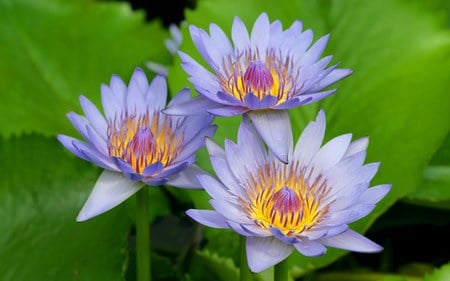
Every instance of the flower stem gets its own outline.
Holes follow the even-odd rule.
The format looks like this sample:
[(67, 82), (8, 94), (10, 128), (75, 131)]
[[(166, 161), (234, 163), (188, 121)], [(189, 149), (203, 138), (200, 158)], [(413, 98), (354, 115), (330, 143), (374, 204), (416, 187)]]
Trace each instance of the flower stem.
[(288, 281), (288, 268), (289, 268), (287, 259), (286, 259), (275, 265), (274, 270), (274, 281)]
[(137, 281), (151, 281), (150, 258), (150, 228), (148, 210), (148, 191), (146, 187), (142, 187), (140, 191), (137, 192), (136, 197), (137, 202), (136, 207), (136, 237), (137, 265)]
[(252, 275), (248, 266), (247, 258), (246, 253), (246, 237), (241, 235), (240, 240), (240, 281), (249, 281), (253, 280)]

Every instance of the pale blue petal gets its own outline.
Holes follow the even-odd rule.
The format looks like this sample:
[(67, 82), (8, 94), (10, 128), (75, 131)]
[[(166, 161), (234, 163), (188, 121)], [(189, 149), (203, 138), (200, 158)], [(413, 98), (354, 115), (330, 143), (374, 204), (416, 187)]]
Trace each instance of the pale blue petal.
[(197, 96), (190, 100), (185, 102), (181, 102), (176, 104), (172, 104), (161, 111), (166, 114), (173, 115), (202, 115), (207, 114), (207, 110), (213, 108), (222, 107), (223, 105), (217, 103), (206, 98), (202, 96)]
[(88, 99), (84, 96), (80, 95), (80, 103), (88, 121), (89, 121), (90, 124), (94, 129), (102, 138), (106, 139), (107, 135), (107, 123), (104, 117), (93, 103)]
[(114, 117), (120, 117), (122, 113), (125, 109), (124, 105), (124, 101), (115, 96), (112, 91), (107, 85), (103, 84), (101, 86), (101, 97), (103, 108), (104, 113), (108, 122), (109, 121), (110, 122), (116, 118)]
[(83, 160), (90, 161), (89, 157), (88, 157), (84, 154), (81, 152), (73, 145), (74, 141), (80, 142), (79, 141), (81, 140), (78, 140), (72, 137), (64, 135), (58, 135), (57, 138), (60, 143), (67, 149), (72, 153)]
[(371, 204), (375, 204), (385, 197), (387, 193), (391, 190), (392, 185), (390, 184), (386, 184), (384, 185), (380, 185), (372, 187), (368, 189), (359, 197), (359, 201), (362, 203)]
[(262, 13), (256, 20), (252, 29), (250, 38), (251, 44), (253, 50), (260, 50), (259, 54), (260, 56), (260, 60), (263, 61), (265, 60), (265, 51), (268, 45), (270, 36), (270, 24), (269, 19), (266, 13)]
[(247, 216), (247, 215), (244, 211), (240, 209), (240, 205), (237, 205), (231, 201), (211, 199), (209, 202), (213, 207), (214, 209), (225, 217), (229, 220), (239, 223), (249, 224), (254, 222)]
[(267, 110), (261, 111), (250, 112), (249, 114), (254, 125), (260, 135), (269, 148), (276, 156), (280, 160), (285, 163), (287, 163), (292, 153), (292, 146), (293, 138), (289, 114), (287, 110)]
[(319, 59), (323, 52), (327, 44), (329, 38), (329, 34), (327, 34), (319, 39), (305, 54), (297, 63), (300, 65), (307, 65), (312, 64)]
[(351, 156), (362, 151), (364, 151), (367, 149), (369, 141), (368, 137), (363, 137), (361, 138), (356, 140), (352, 142), (351, 143), (348, 148), (343, 158)]
[(325, 119), (325, 114), (323, 110), (320, 110), (315, 120), (309, 123), (302, 133), (296, 144), (295, 149), (293, 155), (293, 159), (297, 159), (301, 164), (305, 166), (309, 164), (311, 160), (319, 150), (322, 143), (325, 132), (325, 126), (326, 128)]
[(190, 209), (186, 211), (186, 214), (193, 219), (198, 222), (209, 227), (225, 229), (229, 228), (229, 226), (226, 221), (226, 218), (224, 217), (219, 213), (215, 211), (211, 210), (202, 210)]
[(246, 247), (247, 257), (249, 267), (252, 272), (258, 273), (267, 269), (277, 264), (285, 259), (291, 254), (294, 249), (293, 245), (287, 245), (275, 238), (271, 237), (247, 237), (246, 243)]
[(233, 106), (226, 106), (224, 107), (220, 107), (212, 108), (207, 110), (208, 112), (214, 115), (225, 117), (234, 116), (242, 114), (248, 111), (248, 109), (243, 107)]
[(143, 187), (143, 183), (139, 182), (131, 181), (120, 173), (108, 171), (104, 171), (98, 179), (88, 199), (77, 217), (78, 222), (84, 221), (103, 213), (115, 207), (127, 199)]
[(325, 254), (327, 250), (323, 245), (315, 241), (307, 240), (300, 240), (299, 242), (294, 244), (294, 246), (299, 252), (305, 256), (314, 257), (321, 256)]
[(228, 191), (227, 187), (211, 176), (209, 175), (197, 175), (197, 178), (203, 188), (212, 198), (217, 199), (225, 199), (223, 200), (231, 199), (231, 195)]
[(188, 188), (197, 189), (201, 188), (201, 185), (197, 178), (198, 175), (206, 175), (207, 173), (199, 167), (195, 165), (192, 165), (176, 173), (169, 177), (169, 181), (166, 183), (169, 185), (181, 188)]
[(250, 41), (248, 31), (244, 24), (240, 18), (236, 16), (234, 19), (232, 27), (232, 31), (231, 33), (234, 46), (238, 53), (248, 49), (250, 48)]
[(358, 252), (367, 253), (374, 253), (379, 252), (384, 248), (358, 233), (350, 229), (338, 235), (332, 237), (322, 238), (319, 242), (327, 246)]
[(145, 94), (145, 105), (147, 105), (147, 109), (150, 109), (150, 112), (156, 111), (157, 112), (164, 108), (166, 106), (167, 94), (168, 90), (166, 80), (163, 75), (157, 75), (152, 81)]

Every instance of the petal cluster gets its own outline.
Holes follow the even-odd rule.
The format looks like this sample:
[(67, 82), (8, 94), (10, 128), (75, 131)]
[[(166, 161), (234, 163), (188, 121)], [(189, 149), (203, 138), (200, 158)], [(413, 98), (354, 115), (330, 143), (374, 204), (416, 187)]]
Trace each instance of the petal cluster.
[(204, 30), (194, 26), (190, 26), (190, 32), (193, 42), (211, 70), (209, 71), (187, 54), (179, 52), (184, 70), (188, 73), (195, 88), (201, 95), (200, 99), (207, 99), (202, 102), (192, 102), (167, 109), (173, 114), (192, 114), (192, 108), (196, 108), (195, 112), (207, 111), (220, 116), (229, 116), (241, 114), (251, 110), (270, 109), (287, 109), (314, 102), (334, 93), (335, 89), (323, 91), (326, 87), (352, 73), (347, 69), (338, 69), (336, 65), (328, 66), (333, 56), (320, 58), (326, 46), (329, 35), (324, 36), (311, 46), (313, 39), (313, 34), (311, 30), (302, 31), (302, 25), (301, 21), (295, 21), (288, 29), (283, 30), (281, 22), (277, 20), (271, 23), (266, 13), (262, 13), (255, 22), (250, 33), (239, 17), (235, 17), (232, 27), (231, 42), (222, 29), (214, 24), (210, 25), (209, 34)]
[[(204, 137), (212, 137), (217, 127), (211, 124), (213, 117), (209, 115), (187, 116), (169, 116), (160, 111), (166, 107), (167, 93), (167, 85), (164, 76), (157, 76), (149, 83), (143, 71), (138, 67), (134, 72), (128, 87), (118, 76), (113, 75), (109, 86), (104, 84), (100, 87), (104, 116), (95, 105), (84, 96), (79, 97), (85, 116), (72, 112), (68, 113), (68, 118), (84, 139), (80, 140), (66, 135), (59, 135), (58, 139), (66, 148), (77, 156), (110, 171), (122, 174), (128, 179), (128, 189), (123, 192), (118, 189), (110, 189), (123, 197), (129, 197), (137, 190), (134, 181), (142, 184), (155, 185), (168, 184), (181, 187), (198, 188), (199, 184), (193, 175), (201, 170), (193, 165), (195, 161), (195, 152), (204, 145)], [(107, 188), (114, 184), (115, 175), (111, 173), (106, 173), (103, 179), (98, 181), (95, 188)], [(177, 96), (171, 100), (170, 105), (186, 102), (190, 100), (190, 89), (183, 89)], [(119, 200), (111, 196), (102, 200), (114, 202)], [(128, 191), (133, 191), (130, 195)]]
[(318, 256), (324, 254), (327, 246), (360, 252), (378, 252), (383, 248), (349, 228), (349, 224), (367, 215), (375, 208), (375, 204), (386, 195), (391, 185), (381, 185), (370, 188), (370, 182), (378, 170), (379, 163), (364, 164), (368, 139), (364, 138), (352, 141), (352, 134), (342, 135), (331, 140), (322, 146), (325, 129), (325, 113), (321, 110), (316, 119), (307, 126), (294, 147), (291, 136), (285, 140), (285, 145), (289, 147), (288, 162), (284, 163), (267, 150), (257, 131), (248, 118), (244, 118), (239, 129), (237, 144), (226, 139), (224, 149), (208, 139), (207, 146), (211, 161), (218, 178), (207, 175), (199, 175), (198, 179), (211, 198), (210, 203), (215, 210), (188, 210), (187, 214), (198, 222), (211, 227), (222, 228), (230, 228), (242, 235), (247, 236), (247, 256), (250, 269), (255, 272), (262, 271), (286, 258), (294, 249), (307, 256)]

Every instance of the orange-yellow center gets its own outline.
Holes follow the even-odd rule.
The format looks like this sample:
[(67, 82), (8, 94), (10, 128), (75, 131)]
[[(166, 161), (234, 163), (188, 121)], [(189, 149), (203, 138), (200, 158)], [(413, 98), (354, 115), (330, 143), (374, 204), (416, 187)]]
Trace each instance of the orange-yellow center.
[(294, 66), (291, 58), (287, 57), (283, 58), (272, 49), (266, 53), (265, 59), (261, 59), (258, 53), (249, 51), (245, 52), (236, 58), (230, 58), (224, 59), (221, 70), (223, 71), (218, 75), (222, 90), (242, 102), (247, 94), (251, 93), (261, 100), (268, 95), (275, 96), (278, 100), (276, 105), (280, 104), (297, 94), (300, 89), (297, 87), (295, 82), (298, 80), (298, 70), (294, 70)]
[(171, 163), (174, 158), (179, 154), (183, 140), (182, 134), (175, 134), (170, 116), (161, 116), (158, 112), (152, 116), (148, 114), (139, 117), (135, 116), (128, 116), (117, 122), (111, 122), (108, 127), (109, 147), (109, 153), (111, 157), (117, 157), (122, 159), (129, 164), (136, 173), (142, 174), (143, 170), (149, 165), (157, 162), (161, 162), (165, 166)]
[(276, 170), (275, 165), (266, 164), (248, 178), (246, 183), (249, 204), (244, 204), (248, 216), (254, 220), (256, 224), (266, 229), (271, 227), (275, 227), (282, 231), (285, 235), (294, 236), (299, 234), (317, 224), (328, 211), (328, 205), (322, 206), (320, 203), (329, 191), (324, 181), (319, 176), (310, 187), (303, 173), (298, 171), (294, 165), (290, 164)]

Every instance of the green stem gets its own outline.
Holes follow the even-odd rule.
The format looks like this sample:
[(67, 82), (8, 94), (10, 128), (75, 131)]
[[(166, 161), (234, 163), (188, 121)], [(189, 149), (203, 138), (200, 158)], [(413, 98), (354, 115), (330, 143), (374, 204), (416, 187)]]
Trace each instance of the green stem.
[(150, 254), (151, 250), (150, 245), (150, 228), (148, 210), (148, 191), (146, 187), (143, 187), (136, 195), (137, 202), (136, 211), (136, 237), (137, 265), (137, 281), (151, 281), (150, 258)]
[(249, 281), (253, 280), (251, 271), (250, 270), (248, 266), (247, 258), (246, 253), (246, 237), (241, 235), (240, 240), (240, 281)]
[(288, 281), (288, 270), (289, 268), (288, 263), (288, 259), (286, 259), (275, 265), (274, 270), (274, 281)]

